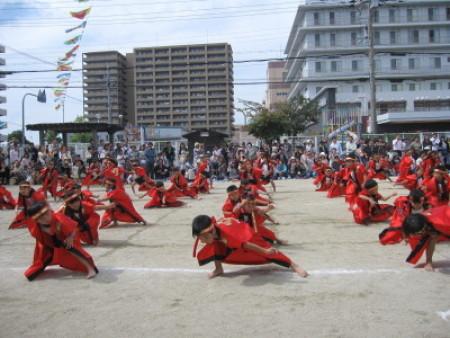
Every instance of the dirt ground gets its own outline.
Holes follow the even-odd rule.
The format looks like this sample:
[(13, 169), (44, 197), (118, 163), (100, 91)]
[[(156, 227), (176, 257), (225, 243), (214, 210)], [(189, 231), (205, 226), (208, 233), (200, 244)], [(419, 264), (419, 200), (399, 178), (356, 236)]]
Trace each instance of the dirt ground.
[[(143, 210), (144, 200), (133, 199), (137, 208), (152, 225), (125, 225), (100, 231), (100, 246), (87, 248), (97, 263), (101, 274), (89, 281), (82, 275), (55, 267), (45, 272), (36, 281), (28, 282), (22, 273), (32, 260), (34, 241), (26, 230), (6, 230), (13, 217), (14, 211), (0, 211), (3, 225), (0, 229), (0, 337), (236, 337), (450, 337), (450, 244), (438, 244), (435, 256), (438, 271), (431, 273), (404, 263), (410, 249), (403, 245), (383, 247), (378, 242), (378, 234), (387, 224), (366, 226), (355, 225), (342, 199), (327, 199), (324, 194), (314, 192), (311, 180), (277, 181), (280, 190), (275, 195), (276, 209), (271, 213), (282, 224), (273, 228), (291, 245), (280, 248), (312, 274), (309, 278), (303, 279), (277, 266), (246, 267), (225, 265), (226, 276), (210, 280), (206, 276), (212, 265), (200, 268), (192, 255), (191, 219), (196, 215), (204, 213), (219, 216), (228, 183), (218, 183), (212, 193), (199, 201), (188, 199), (186, 207), (174, 209)], [(381, 193), (391, 192), (393, 188), (387, 183), (381, 183)], [(16, 195), (17, 187), (10, 187)]]

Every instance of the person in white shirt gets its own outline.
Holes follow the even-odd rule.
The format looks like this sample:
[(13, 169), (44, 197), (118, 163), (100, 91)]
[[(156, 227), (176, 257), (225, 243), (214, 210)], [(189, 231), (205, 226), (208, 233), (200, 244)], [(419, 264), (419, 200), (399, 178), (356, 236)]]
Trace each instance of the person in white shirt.
[(395, 139), (392, 142), (392, 149), (395, 151), (401, 156), (402, 152), (404, 151), (406, 147), (406, 143), (401, 139), (400, 135), (397, 135)]
[(431, 138), (430, 139), (432, 145), (431, 146), (431, 150), (434, 151), (439, 151), (441, 141), (437, 134), (433, 134)]
[(358, 136), (354, 133), (350, 131), (347, 131), (348, 137), (348, 139), (345, 146), (345, 154), (348, 155), (348, 154), (356, 152), (357, 148), (357, 144), (359, 141), (359, 140)]
[(334, 148), (336, 152), (339, 156), (341, 156), (343, 152), (342, 148), (341, 143), (337, 142), (337, 140), (335, 136), (334, 138), (333, 136), (332, 141), (329, 146), (329, 152), (331, 153)]
[(10, 163), (14, 163), (14, 162), (19, 160), (19, 152), (17, 146), (18, 145), (13, 145), (10, 150)]

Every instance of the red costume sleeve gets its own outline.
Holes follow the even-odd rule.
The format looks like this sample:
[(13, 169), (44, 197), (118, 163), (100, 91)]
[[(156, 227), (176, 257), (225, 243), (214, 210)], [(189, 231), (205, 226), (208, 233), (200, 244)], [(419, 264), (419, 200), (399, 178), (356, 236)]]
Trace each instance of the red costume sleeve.
[(253, 236), (253, 234), (250, 228), (246, 223), (233, 219), (227, 219), (227, 222), (218, 222), (217, 227), (220, 231), (220, 235), (222, 239), (226, 240), (226, 245), (231, 248), (238, 249), (242, 247), (242, 245), (251, 240)]

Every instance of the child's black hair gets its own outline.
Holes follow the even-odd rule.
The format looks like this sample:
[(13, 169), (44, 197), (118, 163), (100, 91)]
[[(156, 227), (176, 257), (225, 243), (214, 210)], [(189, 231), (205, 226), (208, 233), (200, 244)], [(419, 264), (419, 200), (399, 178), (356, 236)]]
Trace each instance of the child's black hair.
[(227, 187), (227, 191), (226, 189), (227, 193), (228, 193), (238, 190), (238, 187), (235, 185), (229, 185), (231, 186)]
[(364, 187), (366, 189), (370, 189), (375, 187), (379, 184), (375, 181), (376, 180), (370, 179), (365, 182)]
[(428, 221), (424, 215), (420, 214), (412, 214), (406, 218), (403, 223), (403, 228), (406, 235), (410, 235), (415, 234), (419, 232), (425, 228), (428, 224)]
[(413, 203), (418, 203), (422, 200), (421, 199), (425, 197), (425, 195), (423, 191), (419, 189), (414, 189), (410, 191), (409, 198)]
[(199, 235), (200, 233), (211, 225), (211, 219), (209, 216), (205, 215), (198, 215), (193, 219), (192, 224), (192, 236), (194, 237)]

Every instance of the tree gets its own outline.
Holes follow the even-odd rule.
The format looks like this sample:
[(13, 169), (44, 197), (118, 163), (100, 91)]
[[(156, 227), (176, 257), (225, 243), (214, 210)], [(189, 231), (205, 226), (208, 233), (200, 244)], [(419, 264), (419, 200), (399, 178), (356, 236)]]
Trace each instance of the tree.
[[(22, 131), (20, 130), (16, 130), (8, 134), (7, 138), (8, 142), (21, 143), (22, 141)], [(33, 142), (31, 142), (25, 138), (25, 142), (26, 144), (30, 144)]]
[(289, 125), (286, 131), (287, 135), (296, 135), (305, 131), (309, 127), (317, 123), (318, 118), (320, 111), (317, 102), (313, 102), (306, 98), (301, 95), (299, 95), (292, 99), (287, 102), (279, 103), (275, 105), (275, 110), (283, 115), (285, 115), (289, 121)]
[[(71, 136), (71, 140), (69, 140), (73, 143), (90, 143), (92, 140), (92, 134), (90, 133), (77, 133), (72, 135)], [(77, 116), (74, 121), (76, 123), (81, 123), (88, 122), (88, 121), (87, 117), (81, 116)]]
[(262, 139), (268, 143), (270, 143), (274, 140), (279, 139), (279, 137), (286, 133), (287, 130), (289, 130), (289, 121), (287, 117), (284, 113), (280, 112), (270, 112), (266, 107), (261, 107), (260, 112), (253, 117), (248, 125), (248, 129), (249, 133), (257, 137)]
[(58, 137), (58, 135), (55, 131), (51, 130), (48, 130), (45, 134), (45, 140), (47, 143), (51, 143), (55, 140), (58, 140), (56, 141), (60, 142), (62, 141), (61, 137)]

